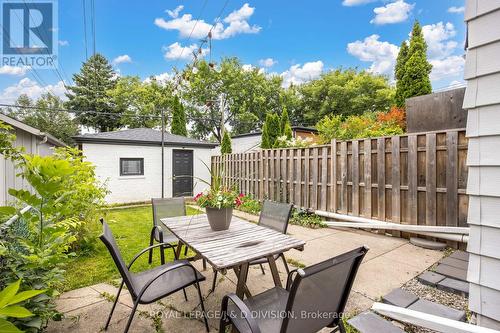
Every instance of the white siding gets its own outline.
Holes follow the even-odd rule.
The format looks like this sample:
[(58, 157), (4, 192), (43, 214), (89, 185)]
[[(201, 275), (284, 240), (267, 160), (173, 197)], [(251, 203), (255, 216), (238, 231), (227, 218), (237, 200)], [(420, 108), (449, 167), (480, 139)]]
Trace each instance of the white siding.
[(465, 13), (468, 29), (468, 49), (465, 69), (464, 73), (468, 83), (464, 100), (464, 108), (469, 110), (467, 126), (467, 134), (469, 138), (468, 163), (469, 169), (467, 191), (469, 195), (469, 210), (468, 221), (470, 225), (470, 237), (467, 250), (471, 253), (467, 278), (470, 283), (469, 309), (476, 313), (479, 325), (500, 330), (500, 284), (498, 284), (500, 273), (500, 130), (500, 0), (467, 0)]
[[(88, 161), (93, 163), (96, 168), (96, 174), (103, 181), (107, 181), (107, 186), (111, 193), (107, 196), (106, 201), (110, 203), (125, 203), (147, 201), (154, 197), (161, 197), (161, 147), (157, 146), (141, 146), (100, 144), (84, 143), (82, 146), (83, 153)], [(195, 178), (196, 177), (210, 182), (210, 174), (203, 164), (203, 162), (210, 166), (211, 149), (194, 147), (171, 147), (167, 146), (165, 149), (165, 197), (172, 197), (172, 153), (173, 149), (184, 149), (193, 151), (193, 160), (194, 188), (193, 193), (196, 193), (206, 188), (205, 184)], [(120, 158), (144, 158), (144, 176), (120, 176)]]

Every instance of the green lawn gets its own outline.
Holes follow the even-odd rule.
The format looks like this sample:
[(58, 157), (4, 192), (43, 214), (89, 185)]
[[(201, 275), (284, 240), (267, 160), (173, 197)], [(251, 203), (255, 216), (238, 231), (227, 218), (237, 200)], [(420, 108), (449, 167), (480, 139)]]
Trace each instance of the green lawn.
[[(149, 237), (152, 226), (152, 217), (151, 206), (138, 207), (109, 210), (103, 212), (103, 216), (112, 230), (124, 259), (128, 263), (133, 257), (138, 252), (149, 245)], [(66, 268), (66, 281), (64, 287), (64, 291), (70, 290), (103, 282), (108, 282), (114, 279), (119, 278), (119, 274), (108, 251), (98, 238), (100, 232), (96, 231), (95, 235), (96, 239), (96, 249), (89, 254), (80, 256), (73, 258)], [(150, 267), (147, 261), (149, 255), (145, 254), (133, 265), (133, 271), (143, 270)], [(160, 264), (158, 249), (154, 253), (153, 266)], [(187, 206), (187, 214), (191, 215), (199, 213), (196, 209)], [(174, 259), (172, 251), (169, 250), (165, 252), (167, 261)]]

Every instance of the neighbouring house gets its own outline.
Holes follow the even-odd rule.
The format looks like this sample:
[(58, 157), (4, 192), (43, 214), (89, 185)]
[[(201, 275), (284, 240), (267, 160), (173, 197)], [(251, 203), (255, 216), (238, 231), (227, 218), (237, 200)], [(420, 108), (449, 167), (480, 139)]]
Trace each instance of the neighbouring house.
[[(242, 153), (260, 149), (261, 139), (262, 134), (259, 130), (259, 132), (248, 133), (232, 136), (231, 140), (233, 153)], [(308, 127), (296, 126), (292, 126), (292, 133), (294, 138), (300, 138), (304, 139), (309, 138), (315, 143), (318, 137), (316, 129)], [(220, 148), (217, 152), (219, 154), (220, 152)]]
[[(14, 119), (3, 114), (0, 114), (0, 120), (13, 128), (13, 133), (17, 136), (13, 146), (20, 147), (24, 147), (26, 154), (37, 154), (43, 156), (52, 155), (52, 148), (66, 146), (63, 142), (51, 135), (43, 132), (20, 121)], [(0, 206), (5, 205), (13, 199), (8, 193), (9, 188), (22, 189), (31, 189), (25, 178), (15, 176), (18, 172), (15, 168), (13, 162), (6, 160), (0, 153)]]
[[(153, 197), (162, 197), (162, 133), (158, 130), (146, 128), (138, 128), (103, 133), (79, 135), (74, 138), (87, 160), (95, 165), (97, 177), (106, 182), (110, 192), (106, 199), (108, 203), (126, 203), (146, 201)], [(204, 164), (210, 166), (212, 150), (217, 144), (164, 132), (164, 139), (163, 163), (164, 187), (164, 197), (191, 196), (207, 187), (203, 181), (210, 182), (210, 172)]]

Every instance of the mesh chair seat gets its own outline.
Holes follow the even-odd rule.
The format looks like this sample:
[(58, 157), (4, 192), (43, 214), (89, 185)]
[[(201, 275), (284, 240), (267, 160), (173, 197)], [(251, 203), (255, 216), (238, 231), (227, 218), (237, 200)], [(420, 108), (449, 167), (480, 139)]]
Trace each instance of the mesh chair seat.
[[(263, 258), (256, 259), (250, 262), (249, 265), (253, 265), (262, 264), (268, 263), (268, 261), (266, 257), (261, 257)], [(280, 254), (277, 254), (273, 255), (274, 259), (277, 260), (280, 256)]]
[[(164, 297), (195, 283), (196, 280), (201, 281), (205, 280), (205, 277), (196, 270), (196, 279), (193, 275), (193, 270), (188, 267), (183, 267), (164, 274), (150, 285), (139, 301), (139, 303), (143, 303), (148, 304)], [(171, 266), (180, 262), (188, 262), (184, 260), (178, 260), (180, 261), (170, 262), (165, 264), (139, 273), (132, 273), (131, 280), (134, 294), (137, 295), (150, 279), (167, 267)]]
[[(170, 243), (168, 244), (178, 243), (178, 238), (174, 235), (165, 227), (161, 227), (162, 231), (163, 231), (163, 243)], [(157, 242), (162, 242), (160, 239), (159, 234), (159, 232), (157, 228), (155, 228), (154, 231), (154, 240)]]
[[(264, 292), (242, 301), (248, 306), (250, 312), (258, 314), (255, 318), (259, 327), (261, 332), (271, 333), (280, 332), (283, 319), (282, 316), (286, 308), (287, 301), (289, 296), (289, 291), (279, 287), (275, 287)], [(232, 302), (228, 306), (228, 313), (233, 315), (232, 321), (240, 333), (250, 333), (252, 332), (241, 312)]]

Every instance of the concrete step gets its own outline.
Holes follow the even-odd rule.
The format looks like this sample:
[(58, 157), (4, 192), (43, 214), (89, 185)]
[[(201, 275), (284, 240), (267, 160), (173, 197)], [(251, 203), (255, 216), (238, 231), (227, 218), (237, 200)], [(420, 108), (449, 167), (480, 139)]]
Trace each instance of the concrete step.
[(417, 279), (420, 283), (431, 286), (435, 287), (438, 283), (446, 278), (446, 277), (440, 274), (433, 272), (430, 271), (426, 271), (417, 277)]
[(408, 309), (422, 312), (454, 320), (464, 321), (466, 317), (465, 311), (461, 311), (436, 303), (422, 299), (420, 299), (408, 307)]
[(416, 237), (410, 237), (410, 243), (416, 246), (418, 246), (426, 249), (437, 250), (441, 250), (445, 249), (447, 245), (446, 243), (434, 241), (422, 238)]
[(458, 259), (460, 260), (467, 261), (469, 260), (469, 254), (466, 252), (458, 250), (459, 251), (456, 251), (448, 257)]
[(386, 320), (372, 312), (367, 311), (360, 314), (348, 320), (348, 323), (358, 330), (361, 333), (404, 333), (404, 331), (390, 322)]
[(400, 288), (397, 288), (392, 291), (388, 294), (382, 297), (383, 302), (388, 304), (406, 308), (417, 301), (418, 297), (415, 295)]
[(436, 285), (437, 288), (441, 290), (449, 292), (466, 297), (468, 297), (469, 293), (469, 283), (465, 281), (462, 281), (450, 278), (445, 278)]
[(463, 281), (466, 281), (467, 274), (467, 270), (465, 269), (461, 269), (451, 266), (444, 264), (440, 264), (436, 267), (435, 271), (436, 273), (449, 277)]

